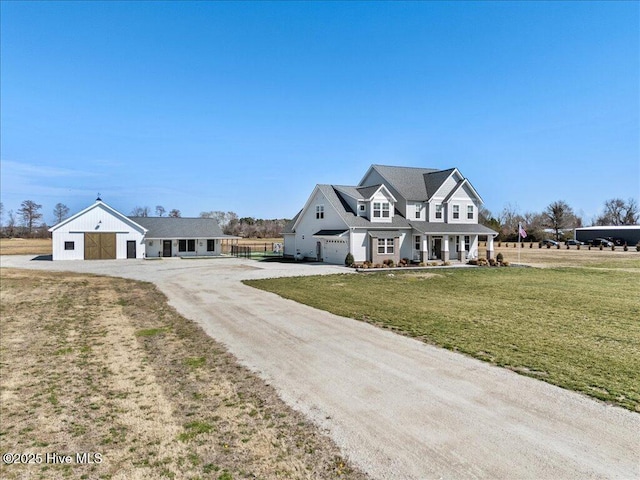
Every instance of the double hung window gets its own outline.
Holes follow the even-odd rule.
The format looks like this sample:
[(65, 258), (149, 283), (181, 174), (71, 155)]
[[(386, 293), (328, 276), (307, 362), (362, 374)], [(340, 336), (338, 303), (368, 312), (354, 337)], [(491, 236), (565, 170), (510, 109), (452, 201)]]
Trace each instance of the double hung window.
[(378, 254), (393, 254), (394, 252), (394, 240), (393, 238), (389, 238), (385, 239), (383, 238), (379, 238), (377, 239), (378, 245)]

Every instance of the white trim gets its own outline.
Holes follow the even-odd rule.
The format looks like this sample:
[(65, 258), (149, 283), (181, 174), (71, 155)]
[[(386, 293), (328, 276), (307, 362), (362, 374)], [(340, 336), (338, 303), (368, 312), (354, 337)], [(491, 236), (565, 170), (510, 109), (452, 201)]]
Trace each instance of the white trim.
[[(92, 210), (100, 206), (104, 207), (106, 210), (117, 218), (139, 230), (145, 235), (148, 230), (108, 205), (102, 201), (100, 199), (90, 206), (72, 216), (53, 226), (47, 231), (53, 232), (70, 222)], [(122, 231), (117, 233), (123, 233)]]

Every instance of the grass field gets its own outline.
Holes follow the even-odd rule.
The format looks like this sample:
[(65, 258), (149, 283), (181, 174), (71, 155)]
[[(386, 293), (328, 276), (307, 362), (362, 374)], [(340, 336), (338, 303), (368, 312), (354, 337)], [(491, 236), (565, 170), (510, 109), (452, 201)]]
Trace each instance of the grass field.
[(11, 238), (0, 238), (0, 255), (52, 255), (52, 239), (33, 239)]
[[(234, 358), (196, 325), (177, 314), (153, 285), (123, 279), (74, 274), (1, 269), (0, 316), (0, 453), (33, 453), (32, 464), (0, 464), (1, 479), (80, 479), (85, 478), (174, 479), (306, 478), (310, 479), (365, 478), (347, 465), (332, 442), (279, 399), (274, 390), (238, 364)], [(71, 465), (36, 463), (37, 456), (53, 452), (72, 456)], [(76, 454), (86, 452), (101, 463), (79, 464)]]
[(407, 273), (402, 272), (272, 279), (251, 281), (245, 283), (336, 314), (368, 322), (511, 369), (518, 372), (640, 412), (640, 272), (637, 260), (631, 260), (631, 266), (616, 268), (616, 262), (604, 262), (604, 268), (487, 268), (436, 270)]

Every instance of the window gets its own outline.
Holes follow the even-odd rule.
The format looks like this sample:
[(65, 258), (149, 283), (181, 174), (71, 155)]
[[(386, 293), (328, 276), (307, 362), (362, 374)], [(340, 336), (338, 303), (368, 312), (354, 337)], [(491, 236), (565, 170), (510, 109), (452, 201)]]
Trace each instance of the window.
[(459, 209), (460, 211), (459, 205), (453, 205), (453, 219), (459, 219), (460, 214)]
[(195, 252), (196, 248), (195, 247), (195, 241), (194, 239), (190, 239), (188, 240), (187, 241), (187, 251), (191, 252)]
[(469, 205), (468, 207), (467, 205), (467, 218), (471, 220), (474, 218), (474, 209), (473, 205)]
[(324, 217), (324, 205), (316, 205), (316, 219), (323, 219)]
[(392, 238), (388, 238), (386, 239), (382, 238), (378, 238), (378, 254), (393, 254), (394, 252), (394, 239)]
[(374, 202), (373, 207), (373, 216), (376, 218), (384, 217), (385, 218), (390, 218), (390, 204), (387, 202)]
[(464, 250), (467, 252), (471, 251), (470, 250), (470, 236), (464, 236)]
[(414, 238), (414, 246), (416, 251), (421, 251), (422, 242), (421, 241), (421, 237), (420, 235), (416, 235)]
[(73, 241), (65, 241), (64, 244), (64, 250), (75, 250), (75, 242)]
[(438, 219), (442, 219), (442, 204), (436, 204), (435, 207), (435, 218)]
[(179, 252), (183, 252), (187, 251), (187, 241), (185, 240), (179, 240), (178, 245), (178, 250)]
[(208, 239), (207, 242), (207, 252), (211, 252), (215, 251), (215, 243), (216, 241), (212, 239)]
[(416, 204), (415, 207), (415, 219), (419, 219), (421, 218), (422, 204)]

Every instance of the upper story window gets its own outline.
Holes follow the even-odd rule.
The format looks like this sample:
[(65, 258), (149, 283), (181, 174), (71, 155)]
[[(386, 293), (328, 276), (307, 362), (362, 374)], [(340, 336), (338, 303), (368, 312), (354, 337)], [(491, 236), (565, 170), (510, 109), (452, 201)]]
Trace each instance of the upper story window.
[(442, 204), (436, 204), (435, 207), (435, 218), (438, 219), (442, 219)]
[(423, 207), (423, 205), (418, 203), (418, 204), (415, 205), (415, 219), (421, 219), (422, 214), (421, 214)]
[(468, 207), (467, 205), (467, 219), (468, 219), (472, 220), (474, 217), (474, 209), (473, 205), (469, 205)]
[(316, 205), (316, 219), (323, 219), (324, 217), (324, 205)]
[(460, 209), (459, 205), (453, 205), (453, 219), (459, 219), (460, 215)]
[(358, 204), (358, 215), (364, 215), (366, 210), (366, 208), (365, 204)]
[(373, 202), (373, 218), (390, 218), (390, 204), (387, 202)]

